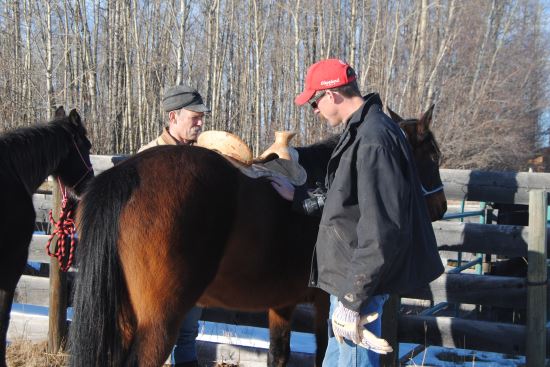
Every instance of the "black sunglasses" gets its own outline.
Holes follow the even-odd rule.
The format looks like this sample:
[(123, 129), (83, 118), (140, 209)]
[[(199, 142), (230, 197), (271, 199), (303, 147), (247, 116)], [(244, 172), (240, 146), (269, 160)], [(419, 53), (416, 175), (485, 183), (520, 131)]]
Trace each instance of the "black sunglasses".
[(318, 102), (326, 93), (326, 91), (323, 91), (323, 92), (313, 98), (309, 101), (310, 106), (314, 109), (317, 109), (318, 107)]

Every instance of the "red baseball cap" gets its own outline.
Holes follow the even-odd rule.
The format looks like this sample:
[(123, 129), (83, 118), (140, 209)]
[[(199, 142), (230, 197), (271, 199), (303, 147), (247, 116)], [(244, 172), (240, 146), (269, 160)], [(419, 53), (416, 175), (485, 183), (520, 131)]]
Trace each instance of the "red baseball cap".
[(355, 80), (356, 76), (355, 72), (351, 66), (343, 61), (338, 59), (325, 59), (327, 60), (322, 60), (310, 66), (307, 72), (304, 91), (294, 99), (297, 105), (302, 105), (306, 103), (314, 96), (317, 91), (334, 88), (345, 85)]

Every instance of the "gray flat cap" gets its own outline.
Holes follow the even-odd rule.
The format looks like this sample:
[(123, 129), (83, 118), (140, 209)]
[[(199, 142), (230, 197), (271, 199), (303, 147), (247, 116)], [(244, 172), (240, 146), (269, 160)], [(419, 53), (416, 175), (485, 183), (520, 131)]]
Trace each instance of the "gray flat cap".
[(177, 85), (166, 90), (162, 102), (164, 111), (168, 112), (181, 109), (182, 108), (196, 112), (210, 112), (210, 109), (205, 105), (201, 96), (197, 90), (186, 85)]

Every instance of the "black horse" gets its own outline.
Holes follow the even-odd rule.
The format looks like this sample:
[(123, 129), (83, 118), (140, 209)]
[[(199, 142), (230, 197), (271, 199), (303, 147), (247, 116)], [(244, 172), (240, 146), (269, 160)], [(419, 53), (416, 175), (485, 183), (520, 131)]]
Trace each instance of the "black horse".
[(0, 214), (0, 286), (0, 366), (5, 366), (5, 355), (6, 337), (15, 288), (25, 267), (28, 256), (28, 249), (34, 229), (36, 216), (32, 200), (32, 195), (50, 174), (59, 179), (62, 185), (73, 190), (77, 194), (81, 193), (87, 181), (94, 176), (89, 157), (91, 145), (86, 135), (86, 131), (78, 113), (73, 109), (67, 118), (64, 110), (61, 106), (56, 112), (56, 118), (47, 124), (14, 130), (0, 136), (0, 206), (2, 210)]

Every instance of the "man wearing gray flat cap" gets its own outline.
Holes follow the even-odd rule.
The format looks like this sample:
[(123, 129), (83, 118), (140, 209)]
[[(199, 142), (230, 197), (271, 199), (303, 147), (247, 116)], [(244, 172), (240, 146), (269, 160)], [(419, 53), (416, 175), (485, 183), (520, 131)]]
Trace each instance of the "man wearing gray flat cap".
[(169, 145), (194, 144), (202, 129), (205, 114), (211, 110), (205, 105), (201, 96), (197, 90), (186, 85), (177, 85), (166, 90), (162, 102), (163, 109), (168, 115), (168, 126), (165, 127), (161, 135), (138, 150), (139, 152), (152, 147), (160, 145)]
[[(168, 125), (159, 137), (140, 148), (139, 152), (160, 145), (191, 145), (195, 143), (202, 129), (205, 113), (210, 112), (209, 108), (205, 105), (201, 96), (197, 90), (186, 85), (177, 85), (166, 90), (162, 102), (163, 109), (168, 115)], [(185, 315), (180, 327), (178, 337), (166, 364), (178, 367), (198, 367), (196, 348), (196, 338), (198, 334), (198, 322), (202, 312), (202, 308), (195, 306)]]

